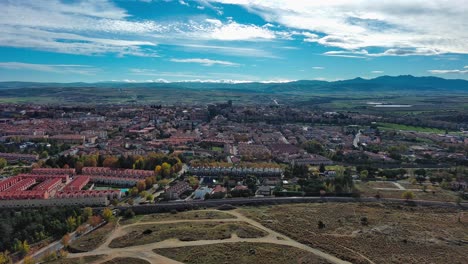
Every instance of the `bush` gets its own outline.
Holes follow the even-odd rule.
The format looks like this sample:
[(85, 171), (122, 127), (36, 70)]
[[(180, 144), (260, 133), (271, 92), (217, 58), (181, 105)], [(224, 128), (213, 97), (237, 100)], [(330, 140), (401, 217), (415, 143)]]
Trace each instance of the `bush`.
[(232, 210), (237, 208), (232, 205), (228, 204), (224, 204), (222, 205), (219, 207), (218, 206), (218, 210)]
[(128, 219), (133, 218), (135, 215), (134, 211), (132, 209), (128, 208), (127, 211), (126, 209), (123, 216)]
[(323, 221), (319, 220), (318, 223), (318, 228), (321, 229), (325, 228), (325, 223), (324, 225)]
[(361, 216), (360, 222), (361, 220), (361, 225), (366, 226), (368, 225), (368, 218), (364, 216), (362, 218)]
[(411, 200), (415, 198), (415, 196), (413, 192), (411, 191), (406, 191), (402, 194), (402, 198), (406, 200)]

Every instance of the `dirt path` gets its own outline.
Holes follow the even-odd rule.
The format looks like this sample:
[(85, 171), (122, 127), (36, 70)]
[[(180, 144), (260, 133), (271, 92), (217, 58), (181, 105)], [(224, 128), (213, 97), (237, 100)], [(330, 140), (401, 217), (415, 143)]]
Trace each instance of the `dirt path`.
[[(349, 263), (317, 249), (300, 243), (286, 236), (264, 226), (258, 222), (243, 215), (236, 210), (225, 212), (237, 217), (232, 219), (208, 219), (186, 220), (172, 220), (148, 222), (139, 222), (123, 226), (117, 226), (113, 233), (109, 235), (105, 242), (100, 246), (94, 250), (89, 252), (70, 254), (67, 256), (70, 258), (94, 255), (107, 255), (106, 260), (100, 260), (99, 263), (109, 260), (116, 257), (131, 257), (144, 259), (152, 263), (166, 263), (170, 264), (177, 263), (181, 263), (176, 261), (154, 253), (152, 249), (163, 248), (171, 248), (189, 246), (198, 246), (225, 243), (247, 242), (258, 243), (268, 243), (295, 247), (314, 254), (329, 261), (329, 262), (339, 264)], [(259, 238), (240, 238), (234, 234), (229, 239), (215, 240), (181, 241), (177, 239), (170, 239), (159, 242), (121, 248), (110, 248), (109, 245), (113, 239), (120, 237), (126, 234), (126, 229), (132, 226), (150, 224), (165, 224), (187, 222), (221, 222), (245, 222), (268, 233), (267, 236)]]

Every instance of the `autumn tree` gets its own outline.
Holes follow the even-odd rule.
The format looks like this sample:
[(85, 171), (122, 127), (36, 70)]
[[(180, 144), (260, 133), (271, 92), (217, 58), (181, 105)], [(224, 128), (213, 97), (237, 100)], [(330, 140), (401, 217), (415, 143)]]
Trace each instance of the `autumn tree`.
[(76, 233), (79, 235), (81, 235), (85, 233), (87, 229), (86, 226), (82, 225), (81, 225), (76, 229)]
[(169, 177), (171, 174), (171, 165), (169, 163), (165, 162), (161, 165), (162, 169), (162, 176), (165, 177)]
[(141, 180), (142, 181), (138, 181), (136, 186), (139, 192), (146, 190), (146, 185), (145, 181)]
[(68, 247), (71, 240), (71, 237), (69, 233), (67, 233), (62, 237), (61, 242), (62, 243), (64, 247)]
[(130, 191), (130, 195), (133, 196), (137, 196), (139, 192), (139, 189), (137, 187), (133, 187)]
[(3, 251), (5, 252), (0, 252), (0, 264), (8, 264), (12, 263), (12, 259), (10, 258), (9, 253), (8, 251)]
[(108, 222), (113, 218), (113, 213), (111, 209), (107, 208), (105, 208), (102, 213), (102, 216), (105, 221)]
[(161, 175), (162, 171), (162, 167), (161, 165), (157, 165), (154, 170), (155, 171), (155, 175), (157, 176)]
[(85, 160), (84, 162), (84, 166), (89, 167), (96, 167), (97, 165), (97, 157), (95, 156), (88, 156)]
[(153, 177), (149, 177), (145, 178), (145, 183), (147, 188), (151, 188), (155, 183), (155, 178)]
[(118, 161), (119, 161), (117, 157), (111, 156), (109, 156), (105, 158), (103, 162), (103, 167), (109, 167), (114, 168), (118, 167)]
[(91, 216), (88, 220), (88, 223), (93, 227), (95, 227), (101, 223), (102, 221), (102, 217), (99, 215), (93, 215), (95, 216)]

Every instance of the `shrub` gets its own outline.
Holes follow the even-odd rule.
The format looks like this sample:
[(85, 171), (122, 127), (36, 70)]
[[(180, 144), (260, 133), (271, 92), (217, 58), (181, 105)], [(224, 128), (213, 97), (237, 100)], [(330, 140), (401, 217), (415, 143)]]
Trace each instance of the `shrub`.
[(325, 228), (325, 223), (324, 225), (323, 221), (319, 220), (318, 223), (318, 228), (321, 229)]
[(402, 194), (402, 198), (408, 201), (409, 200), (415, 199), (414, 198), (415, 196), (413, 192), (411, 191), (406, 191)]

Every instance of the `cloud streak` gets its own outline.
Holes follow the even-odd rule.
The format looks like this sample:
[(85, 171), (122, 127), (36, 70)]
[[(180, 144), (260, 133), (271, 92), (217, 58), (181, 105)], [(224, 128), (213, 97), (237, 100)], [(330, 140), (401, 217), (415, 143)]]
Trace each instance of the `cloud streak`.
[(438, 75), (449, 74), (468, 74), (468, 70), (466, 66), (465, 66), (463, 70), (458, 69), (440, 70), (428, 70), (429, 73)]
[(4, 69), (13, 70), (28, 70), (45, 72), (62, 73), (70, 73), (86, 75), (94, 75), (100, 70), (92, 66), (86, 65), (61, 64), (37, 64), (18, 62), (0, 62), (0, 68)]
[(200, 64), (204, 66), (211, 66), (215, 65), (228, 66), (240, 66), (240, 64), (231, 62), (229, 61), (215, 60), (203, 58), (192, 58), (188, 59), (170, 59), (171, 62), (182, 63), (195, 63)]

